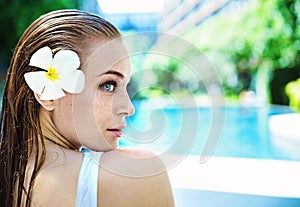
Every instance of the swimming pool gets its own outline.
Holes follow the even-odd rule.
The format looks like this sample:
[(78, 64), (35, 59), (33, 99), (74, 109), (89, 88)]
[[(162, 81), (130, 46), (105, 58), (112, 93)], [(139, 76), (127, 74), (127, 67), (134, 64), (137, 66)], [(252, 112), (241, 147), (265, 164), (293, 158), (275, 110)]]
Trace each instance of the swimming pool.
[[(225, 115), (225, 122), (219, 124), (223, 124), (223, 130), (212, 156), (217, 156), (264, 159), (272, 159), (300, 161), (300, 143), (287, 142), (283, 145), (280, 141), (270, 135), (268, 127), (268, 120), (271, 115), (290, 113), (294, 112), (291, 108), (284, 106), (267, 106), (259, 108), (226, 107), (221, 109)], [(136, 111), (135, 115), (129, 118), (127, 127), (125, 133), (125, 139), (121, 139), (121, 146), (132, 146), (147, 149), (159, 153), (167, 150), (172, 147), (180, 135), (183, 126), (182, 119), (182, 114), (187, 114), (185, 120), (189, 126), (195, 123), (194, 118), (199, 118), (198, 127), (198, 132), (190, 148), (186, 150), (188, 155), (200, 155), (204, 144), (207, 139), (209, 131), (213, 129), (211, 123), (213, 118), (209, 107), (189, 108), (166, 108), (162, 109), (152, 108), (144, 108), (139, 104), (135, 102)], [(173, 148), (171, 152), (176, 153), (176, 148)], [(188, 133), (183, 136), (190, 137)], [(195, 116), (196, 112), (199, 115)]]
[[(277, 206), (296, 207), (300, 206), (300, 195), (299, 191), (300, 181), (300, 142), (295, 142), (287, 139), (283, 141), (271, 136), (268, 127), (268, 120), (271, 115), (290, 113), (294, 111), (288, 107), (282, 106), (268, 106), (257, 108), (225, 107), (220, 109), (225, 113), (225, 121), (223, 125), (223, 130), (209, 159), (203, 163), (198, 162), (210, 130), (214, 130), (212, 123), (213, 117), (211, 108), (207, 107), (191, 108), (158, 108), (144, 107), (139, 103), (135, 103), (136, 109), (136, 114), (128, 119), (128, 127), (125, 133), (125, 138), (121, 142), (121, 146), (132, 146), (151, 150), (162, 155), (165, 151), (175, 154), (185, 152), (186, 154), (179, 162), (169, 168), (169, 174), (174, 193), (177, 206), (191, 207), (198, 206), (210, 207), (214, 206), (221, 207), (251, 207), (273, 207)], [(198, 123), (198, 129), (196, 137), (190, 147), (183, 151), (180, 146), (174, 147), (176, 141), (182, 134), (182, 127), (186, 124), (192, 125)], [(182, 114), (186, 115), (183, 123)], [(188, 130), (184, 135), (189, 137)], [(195, 117), (199, 118), (199, 122), (195, 121)]]

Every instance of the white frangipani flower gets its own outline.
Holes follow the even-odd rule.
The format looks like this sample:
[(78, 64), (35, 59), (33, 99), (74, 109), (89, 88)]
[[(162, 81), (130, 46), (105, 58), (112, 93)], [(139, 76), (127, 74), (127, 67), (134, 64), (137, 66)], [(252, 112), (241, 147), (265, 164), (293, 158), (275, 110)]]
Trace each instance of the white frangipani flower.
[(26, 82), (32, 91), (40, 95), (40, 100), (53, 100), (58, 99), (66, 95), (63, 90), (70, 93), (79, 93), (83, 90), (85, 82), (85, 78), (84, 74), (81, 70), (77, 70), (80, 65), (80, 60), (76, 52), (69, 50), (61, 50), (56, 53), (52, 59), (52, 50), (48, 47), (43, 47), (36, 51), (31, 57), (29, 65), (37, 67), (46, 70), (44, 71), (38, 71), (25, 73), (24, 77)]

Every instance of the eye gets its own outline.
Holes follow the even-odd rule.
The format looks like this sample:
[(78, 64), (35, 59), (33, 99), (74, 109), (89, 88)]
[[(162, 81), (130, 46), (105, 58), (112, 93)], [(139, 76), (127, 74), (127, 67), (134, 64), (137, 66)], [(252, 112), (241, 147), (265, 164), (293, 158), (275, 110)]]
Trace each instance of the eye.
[(110, 81), (106, 82), (104, 84), (100, 85), (100, 89), (106, 92), (110, 92), (110, 93), (114, 91), (116, 86), (116, 82), (114, 81)]

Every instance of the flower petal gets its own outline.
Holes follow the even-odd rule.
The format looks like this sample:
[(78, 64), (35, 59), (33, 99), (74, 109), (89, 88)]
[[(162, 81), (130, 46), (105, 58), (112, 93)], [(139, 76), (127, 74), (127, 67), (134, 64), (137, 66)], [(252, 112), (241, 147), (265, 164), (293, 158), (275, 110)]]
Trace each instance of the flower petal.
[(74, 72), (66, 74), (65, 75), (61, 77), (61, 79), (57, 81), (60, 86), (66, 91), (70, 93), (79, 93), (83, 90), (85, 83), (85, 78), (84, 73), (80, 70), (79, 70), (74, 71)]
[(30, 61), (29, 65), (32, 66), (33, 66), (47, 70), (48, 67), (51, 67), (52, 63), (52, 52), (50, 48), (46, 46), (46, 47), (41, 48), (34, 53), (31, 58)]
[(58, 74), (60, 75), (64, 74), (69, 73), (77, 69), (80, 65), (80, 60), (76, 52), (69, 50), (60, 50), (55, 54), (52, 65), (53, 68), (57, 69)]
[(48, 82), (45, 87), (45, 88), (40, 97), (41, 100), (53, 100), (58, 99), (64, 96), (65, 96), (65, 94), (61, 88), (56, 84), (54, 82), (48, 81)]
[(31, 90), (40, 95), (45, 87), (46, 83), (47, 85), (47, 79), (45, 75), (47, 73), (43, 71), (37, 71), (35, 72), (29, 72), (24, 74), (24, 77), (26, 82), (30, 88)]

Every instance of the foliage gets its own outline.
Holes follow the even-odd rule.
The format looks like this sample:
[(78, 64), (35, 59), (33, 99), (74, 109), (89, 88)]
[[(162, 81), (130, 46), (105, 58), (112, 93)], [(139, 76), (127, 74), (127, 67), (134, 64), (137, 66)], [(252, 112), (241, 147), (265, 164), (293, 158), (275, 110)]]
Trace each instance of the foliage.
[(296, 79), (298, 80), (292, 81), (290, 82), (286, 85), (285, 90), (286, 93), (289, 98), (289, 100), (290, 106), (294, 107), (297, 111), (298, 112), (300, 112), (300, 82), (300, 78)]
[[(300, 63), (300, 32), (299, 28), (300, 0), (276, 0), (272, 1), (264, 0), (253, 0), (241, 7), (229, 6), (220, 13), (214, 16), (203, 23), (187, 32), (183, 36), (184, 38), (191, 41), (208, 54), (212, 55), (212, 60), (218, 68), (228, 92), (233, 90), (237, 95), (243, 90), (253, 90), (253, 82), (256, 75), (259, 70), (266, 70), (271, 71), (275, 69), (293, 67)], [(236, 76), (237, 81), (233, 84), (228, 84), (232, 78), (232, 76)], [(228, 66), (225, 71), (224, 66)]]
[[(183, 93), (184, 85), (177, 75), (179, 68), (179, 61), (173, 59), (167, 58), (163, 58), (159, 60), (155, 54), (154, 56), (148, 55), (147, 57), (149, 62), (147, 63), (150, 65), (134, 65), (133, 63), (133, 68), (145, 68), (145, 70), (137, 70), (140, 72), (135, 73), (132, 79), (131, 84), (135, 84), (131, 87), (129, 87), (129, 92), (134, 95), (133, 99), (137, 100), (151, 98), (157, 98), (163, 96), (178, 95)], [(139, 89), (139, 91), (135, 90)]]
[(54, 10), (61, 9), (65, 9), (72, 8), (76, 9), (80, 7), (80, 0), (38, 0), (40, 1), (32, 0), (0, 0), (0, 7), (2, 10), (0, 16), (0, 29), (1, 33), (0, 44), (0, 70), (5, 70), (9, 64), (9, 61), (12, 55), (12, 52), (18, 40), (26, 28), (36, 19), (43, 14)]
[[(217, 70), (222, 81), (226, 96), (237, 97), (242, 91), (247, 90), (254, 91), (265, 100), (268, 98), (268, 93), (270, 89), (269, 82), (273, 70), (285, 68), (293, 68), (300, 64), (300, 23), (300, 0), (250, 0), (246, 1), (234, 1), (220, 11), (180, 36), (193, 44), (204, 52)], [(178, 90), (172, 90), (172, 94), (177, 93), (183, 90), (192, 88), (193, 93), (205, 92), (205, 85), (191, 74), (187, 74), (189, 70), (186, 66), (179, 61), (173, 61), (167, 58), (161, 62), (157, 57), (147, 57), (146, 59), (153, 63), (139, 67), (152, 68), (153, 74), (148, 74), (147, 79), (150, 77), (157, 77), (153, 81), (155, 85), (165, 89), (172, 85), (175, 82), (179, 83), (178, 78), (184, 82), (183, 86), (177, 83)], [(179, 55), (178, 60), (183, 59), (193, 53), (185, 48), (171, 48), (178, 51)], [(155, 88), (151, 91), (147, 91), (146, 96), (151, 97), (159, 95), (166, 95), (166, 91)], [(244, 4), (239, 4), (239, 2), (244, 2)], [(211, 80), (206, 80), (203, 82), (208, 82)]]

